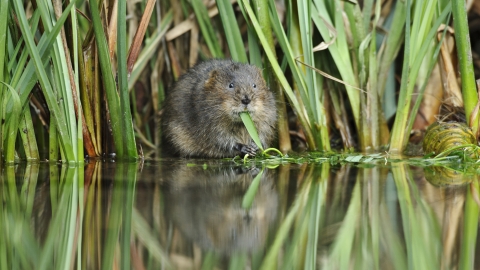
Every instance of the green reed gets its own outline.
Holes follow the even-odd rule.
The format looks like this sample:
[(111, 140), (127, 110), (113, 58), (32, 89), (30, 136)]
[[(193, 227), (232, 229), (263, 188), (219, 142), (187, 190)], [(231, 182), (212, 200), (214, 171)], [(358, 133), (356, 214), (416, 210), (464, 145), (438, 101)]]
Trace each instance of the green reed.
[[(394, 125), (392, 129), (392, 134), (390, 142), (390, 151), (395, 152), (402, 152), (408, 142), (409, 135), (410, 130), (407, 125), (408, 117), (411, 111), (411, 103), (413, 92), (418, 74), (425, 56), (432, 54), (427, 52), (435, 37), (438, 28), (446, 19), (451, 11), (450, 3), (441, 7), (441, 1), (430, 1), (426, 2), (416, 1), (412, 4), (412, 1), (406, 1), (407, 7), (413, 6), (414, 13), (412, 17), (409, 7), (407, 10), (405, 40), (405, 47), (401, 86), (397, 107), (398, 107)], [(430, 57), (430, 61), (437, 60)]]
[(473, 130), (474, 134), (478, 134), (479, 122), (479, 117), (478, 108), (476, 109), (478, 98), (477, 90), (475, 83), (475, 78), (471, 54), (471, 48), (465, 2), (463, 1), (452, 2), (452, 10), (454, 22), (453, 25), (456, 33), (455, 38), (459, 63), (460, 74), (462, 83), (462, 95), (464, 100), (465, 114), (467, 118), (467, 122)]
[[(91, 14), (86, 14), (95, 21), (93, 29), (82, 23), (83, 19), (78, 17), (79, 11), (85, 8), (85, 3), (78, 1), (71, 1), (63, 6), (61, 1), (39, 1), (34, 5), (35, 9), (26, 10), (22, 1), (2, 1), (0, 9), (8, 20), (4, 20), (0, 28), (6, 38), (0, 45), (0, 56), (3, 60), (1, 81), (15, 89), (16, 93), (11, 92), (7, 86), (2, 86), (1, 102), (6, 104), (0, 112), (3, 119), (0, 130), (2, 160), (9, 162), (21, 160), (36, 160), (40, 159), (38, 143), (42, 146), (49, 145), (49, 159), (71, 162), (83, 162), (85, 149), (88, 156), (93, 157), (103, 154), (102, 145), (109, 145), (100, 135), (111, 130), (116, 153), (119, 158), (138, 158), (130, 111), (131, 105), (128, 88), (127, 61), (137, 57), (136, 51), (127, 55), (128, 47), (126, 33), (126, 4), (122, 2), (115, 13), (118, 20), (111, 23), (108, 31), (100, 20), (105, 20), (106, 14), (97, 12), (97, 4), (93, 2)], [(50, 134), (47, 141), (40, 141), (35, 132), (42, 126), (49, 128)], [(109, 36), (110, 47), (116, 47), (113, 51), (108, 49), (105, 33), (113, 34), (109, 29), (119, 29), (116, 42)], [(100, 94), (104, 89), (107, 94), (107, 106), (102, 107), (104, 97)], [(119, 67), (112, 70), (113, 64), (110, 52), (112, 52)], [(15, 100), (16, 94), (20, 99), (21, 108), (19, 112)], [(38, 80), (41, 94), (33, 93)], [(30, 104), (38, 110), (32, 119)], [(11, 133), (18, 129), (20, 137)], [(139, 47), (138, 38), (132, 46)], [(19, 24), (10, 23), (17, 17)], [(32, 14), (29, 19), (26, 15), (26, 11)], [(41, 107), (44, 99), (46, 104), (45, 108)], [(23, 143), (16, 144), (17, 137)], [(114, 76), (118, 77), (118, 88)], [(106, 111), (108, 105), (108, 114), (100, 115)], [(99, 82), (102, 76), (104, 84)], [(43, 153), (41, 158), (48, 158)], [(149, 9), (144, 12), (153, 12)]]
[[(216, 5), (206, 6), (202, 0), (188, 1), (144, 0), (134, 4), (119, 3), (113, 13), (113, 2), (91, 0), (88, 9), (85, 1), (37, 1), (39, 5), (28, 5), (20, 0), (10, 1), (2, 0), (0, 4), (0, 15), (8, 19), (0, 22), (0, 35), (7, 37), (0, 41), (0, 80), (3, 84), (0, 88), (0, 149), (3, 162), (43, 159), (82, 162), (86, 156), (97, 157), (114, 152), (117, 158), (138, 158), (140, 150), (148, 155), (157, 150), (160, 136), (158, 125), (165, 89), (196, 60), (227, 57), (259, 66), (277, 99), (278, 113), (278, 147), (283, 153), (292, 151), (291, 134), (310, 150), (331, 151), (331, 137), (341, 137), (344, 150), (356, 146), (358, 150), (373, 152), (388, 148), (390, 152), (402, 152), (407, 144), (413, 121), (421, 103), (425, 81), (419, 74), (429, 74), (437, 62), (439, 43), (436, 37), (439, 26), (450, 22), (450, 15), (454, 16), (466, 114), (473, 129), (477, 129), (477, 96), (472, 75), (469, 40), (464, 38), (469, 29), (462, 4), (441, 0), (397, 2), (389, 10), (372, 0), (359, 3), (336, 0), (285, 1), (285, 11), (281, 14), (273, 0), (240, 1), (234, 4), (225, 0), (217, 0)], [(399, 90), (395, 85), (391, 67), (403, 61)], [(396, 114), (392, 129), (386, 124), (391, 114)], [(416, 104), (412, 106), (412, 97), (418, 94)], [(298, 124), (292, 131), (289, 125)]]

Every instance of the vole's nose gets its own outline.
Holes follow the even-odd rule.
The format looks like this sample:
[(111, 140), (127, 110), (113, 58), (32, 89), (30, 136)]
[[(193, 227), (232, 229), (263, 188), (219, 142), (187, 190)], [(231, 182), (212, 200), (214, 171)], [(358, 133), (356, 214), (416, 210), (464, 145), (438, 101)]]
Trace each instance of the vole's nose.
[(242, 100), (241, 99), (242, 104), (247, 105), (252, 101), (250, 99), (246, 94)]

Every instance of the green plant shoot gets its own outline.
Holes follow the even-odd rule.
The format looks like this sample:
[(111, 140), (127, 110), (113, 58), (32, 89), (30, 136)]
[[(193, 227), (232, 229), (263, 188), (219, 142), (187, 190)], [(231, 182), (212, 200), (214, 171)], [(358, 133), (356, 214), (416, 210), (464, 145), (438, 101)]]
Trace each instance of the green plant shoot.
[(255, 126), (248, 112), (243, 112), (239, 114), (249, 134), (252, 138), (255, 143), (263, 153), (265, 151), (264, 150), (259, 137)]

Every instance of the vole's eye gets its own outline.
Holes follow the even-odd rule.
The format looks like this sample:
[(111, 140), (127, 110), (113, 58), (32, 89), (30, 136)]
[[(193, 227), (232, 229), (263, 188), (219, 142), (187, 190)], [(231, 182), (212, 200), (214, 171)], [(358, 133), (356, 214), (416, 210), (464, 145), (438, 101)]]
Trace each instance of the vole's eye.
[(255, 90), (257, 86), (256, 85), (256, 84), (254, 84), (252, 85)]
[(234, 88), (234, 84), (232, 83), (230, 83), (229, 86), (230, 89), (233, 89)]

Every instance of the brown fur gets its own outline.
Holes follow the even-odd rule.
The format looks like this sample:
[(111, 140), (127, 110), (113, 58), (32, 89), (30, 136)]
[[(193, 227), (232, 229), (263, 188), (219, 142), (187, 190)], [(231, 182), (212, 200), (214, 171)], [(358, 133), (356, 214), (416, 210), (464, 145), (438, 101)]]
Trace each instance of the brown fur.
[(174, 85), (165, 102), (164, 113), (162, 120), (164, 139), (173, 149), (173, 154), (186, 157), (232, 157), (237, 155), (252, 154), (256, 153), (256, 147), (246, 130), (239, 115), (242, 111), (248, 111), (257, 129), (259, 136), (264, 147), (271, 143), (275, 133), (276, 111), (275, 100), (273, 94), (268, 88), (258, 68), (251, 65), (236, 63), (230, 60), (209, 60), (198, 64), (182, 75)]

